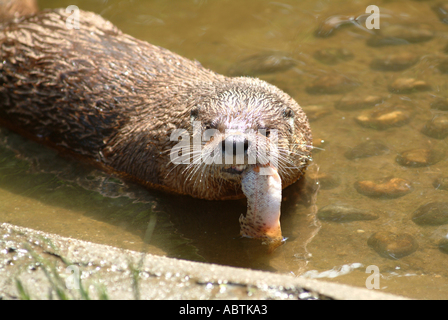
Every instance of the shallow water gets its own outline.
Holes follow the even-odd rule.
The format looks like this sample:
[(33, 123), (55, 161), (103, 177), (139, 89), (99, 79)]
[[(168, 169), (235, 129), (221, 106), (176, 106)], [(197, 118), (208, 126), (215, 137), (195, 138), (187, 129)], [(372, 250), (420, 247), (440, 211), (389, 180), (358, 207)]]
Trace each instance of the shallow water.
[[(335, 15), (358, 17), (364, 13), (370, 1), (261, 1), (257, 0), (197, 1), (40, 1), (41, 8), (75, 6), (101, 14), (127, 33), (201, 62), (205, 66), (222, 74), (231, 74), (236, 70), (244, 70), (278, 86), (298, 101), (310, 117), (315, 142), (319, 147), (313, 155), (314, 160), (305, 179), (285, 190), (282, 206), (282, 234), (288, 238), (287, 243), (270, 256), (257, 242), (239, 238), (238, 216), (246, 211), (245, 201), (203, 201), (186, 197), (174, 197), (141, 188), (108, 176), (4, 130), (0, 131), (0, 221), (103, 244), (185, 259), (258, 269), (316, 278), (365, 287), (367, 278), (366, 267), (375, 264), (381, 274), (379, 290), (417, 298), (448, 299), (447, 255), (437, 247), (448, 234), (448, 224), (418, 225), (412, 220), (413, 212), (426, 203), (448, 201), (448, 191), (434, 187), (434, 179), (448, 175), (447, 138), (427, 136), (421, 132), (427, 121), (446, 115), (446, 111), (431, 109), (431, 103), (446, 97), (448, 76), (439, 65), (446, 57), (444, 50), (448, 42), (448, 25), (441, 22), (432, 8), (439, 1), (377, 1), (381, 11), (380, 30), (395, 37), (380, 40), (390, 45), (372, 46), (372, 31), (363, 28), (364, 19), (360, 17), (358, 26), (351, 24), (333, 30), (333, 35), (326, 38), (315, 37), (315, 32), (324, 20)], [(399, 259), (385, 258), (368, 245), (368, 239), (378, 231), (409, 234), (416, 247)], [(354, 185), (358, 181), (381, 179), (387, 177), (406, 179), (412, 184), (411, 192), (396, 197), (389, 193), (381, 197), (366, 196), (357, 191)], [(316, 219), (316, 212), (329, 204), (342, 204), (358, 209), (370, 210), (378, 216), (375, 220), (339, 222)], [(402, 152), (414, 148), (429, 149), (438, 158), (419, 168), (397, 164), (396, 157)], [(389, 54), (410, 53), (417, 57), (402, 70), (384, 71), (370, 65), (373, 60)], [(368, 128), (354, 119), (368, 111), (391, 108), (403, 104), (405, 109), (396, 108)], [(389, 86), (398, 78), (413, 78), (424, 81), (430, 88), (420, 85), (410, 92), (394, 92)], [(377, 141), (387, 148), (362, 153), (362, 157), (349, 160), (344, 154), (365, 141)], [(362, 98), (379, 95), (378, 106), (366, 105), (364, 109), (345, 110), (338, 102)], [(313, 82), (325, 75), (343, 75), (341, 82), (312, 87)], [(418, 30), (407, 41), (397, 40), (396, 26)], [(387, 120), (399, 116), (403, 109), (410, 117), (385, 129)], [(281, 64), (268, 69), (259, 67), (270, 57), (277, 57)], [(398, 65), (411, 59), (404, 57), (388, 65), (387, 69), (403, 69)], [(315, 52), (323, 49), (333, 49), (323, 57)], [(422, 41), (428, 29), (432, 37)], [(319, 184), (313, 178), (318, 174)]]

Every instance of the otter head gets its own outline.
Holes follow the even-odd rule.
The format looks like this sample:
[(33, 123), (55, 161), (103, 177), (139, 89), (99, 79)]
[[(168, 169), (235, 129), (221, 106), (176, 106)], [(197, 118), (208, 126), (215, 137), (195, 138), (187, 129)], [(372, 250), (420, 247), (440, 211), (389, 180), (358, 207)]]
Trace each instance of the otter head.
[(301, 173), (302, 169), (309, 159), (311, 136), (307, 119), (300, 107), (293, 99), (279, 89), (260, 80), (249, 78), (226, 78), (226, 82), (220, 81), (204, 89), (208, 93), (203, 95), (193, 103), (189, 109), (189, 124), (192, 135), (191, 144), (188, 154), (190, 158), (185, 168), (186, 179), (206, 181), (212, 179), (216, 181), (240, 184), (242, 175), (246, 171), (256, 166), (270, 165), (277, 168), (285, 186), (297, 180)]

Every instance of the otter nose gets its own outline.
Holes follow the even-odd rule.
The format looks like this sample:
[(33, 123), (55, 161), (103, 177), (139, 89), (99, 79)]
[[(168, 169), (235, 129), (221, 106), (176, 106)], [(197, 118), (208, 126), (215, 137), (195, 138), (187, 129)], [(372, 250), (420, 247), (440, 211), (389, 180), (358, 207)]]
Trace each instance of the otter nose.
[(227, 137), (222, 145), (222, 152), (227, 156), (233, 157), (234, 156), (239, 156), (244, 157), (247, 153), (249, 146), (249, 142), (245, 136), (241, 135), (231, 135)]

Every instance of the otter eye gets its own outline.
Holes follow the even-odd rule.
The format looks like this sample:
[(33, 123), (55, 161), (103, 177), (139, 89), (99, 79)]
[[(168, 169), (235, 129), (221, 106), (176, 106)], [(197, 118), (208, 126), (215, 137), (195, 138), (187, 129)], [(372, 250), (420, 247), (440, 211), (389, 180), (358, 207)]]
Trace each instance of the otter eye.
[(285, 108), (283, 111), (283, 116), (286, 118), (294, 118), (294, 112), (291, 108), (287, 107), (289, 108)]
[(195, 107), (191, 110), (190, 114), (190, 118), (191, 122), (195, 121), (196, 117), (197, 118), (199, 114), (199, 107)]
[(217, 129), (217, 126), (215, 122), (207, 122), (209, 123), (205, 123), (204, 126), (205, 130), (212, 129)]

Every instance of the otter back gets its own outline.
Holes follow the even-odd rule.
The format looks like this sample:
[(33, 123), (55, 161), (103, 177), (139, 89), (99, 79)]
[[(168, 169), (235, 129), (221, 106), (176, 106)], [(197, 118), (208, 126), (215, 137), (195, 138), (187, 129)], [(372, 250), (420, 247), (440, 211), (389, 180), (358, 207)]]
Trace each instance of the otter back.
[[(146, 112), (147, 119), (153, 130), (168, 125), (167, 121), (172, 118), (171, 113), (165, 116), (163, 110), (151, 112), (153, 108), (166, 108), (169, 103), (157, 87), (162, 83), (165, 88), (173, 82), (170, 76), (176, 74), (175, 85), (182, 77), (188, 82), (193, 78), (207, 77), (213, 75), (196, 63), (174, 54), (167, 50), (133, 38), (124, 34), (108, 21), (93, 13), (81, 12), (80, 30), (69, 30), (66, 25), (67, 14), (61, 9), (52, 11), (47, 10), (33, 16), (10, 22), (0, 27), (0, 73), (0, 117), (3, 124), (10, 128), (32, 136), (45, 143), (58, 147), (62, 147), (103, 162), (101, 153), (107, 144), (137, 113), (141, 114)], [(158, 180), (155, 174), (150, 180)]]

